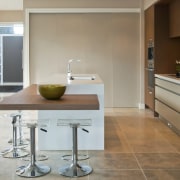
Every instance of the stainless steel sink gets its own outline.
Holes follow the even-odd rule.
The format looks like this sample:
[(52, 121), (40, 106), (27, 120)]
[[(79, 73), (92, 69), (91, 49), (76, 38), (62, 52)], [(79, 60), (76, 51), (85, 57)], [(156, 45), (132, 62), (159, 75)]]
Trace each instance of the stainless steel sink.
[(94, 76), (78, 76), (74, 75), (76, 76), (70, 76), (70, 80), (95, 80), (96, 77)]

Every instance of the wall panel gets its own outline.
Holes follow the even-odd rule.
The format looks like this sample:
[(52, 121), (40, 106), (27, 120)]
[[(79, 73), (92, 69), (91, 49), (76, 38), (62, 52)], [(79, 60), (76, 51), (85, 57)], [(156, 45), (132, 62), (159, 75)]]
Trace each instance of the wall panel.
[(92, 14), (36, 14), (30, 14), (30, 79), (31, 83), (37, 83), (43, 80), (52, 74), (61, 73), (66, 73), (67, 69), (67, 61), (72, 58), (75, 59), (82, 59), (81, 63), (72, 63), (72, 69), (74, 73), (98, 73), (103, 80), (105, 85), (105, 107), (137, 107), (139, 102), (139, 53), (139, 14), (135, 13), (121, 13), (115, 14), (108, 13), (100, 14), (98, 13)]

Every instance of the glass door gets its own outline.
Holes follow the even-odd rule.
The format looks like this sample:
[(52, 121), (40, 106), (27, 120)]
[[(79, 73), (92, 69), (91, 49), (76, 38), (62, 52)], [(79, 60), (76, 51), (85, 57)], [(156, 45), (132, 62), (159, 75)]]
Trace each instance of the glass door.
[(14, 87), (16, 90), (20, 85), (22, 88), (23, 84), (23, 69), (22, 64), (23, 36), (23, 24), (19, 24), (9, 23), (7, 24), (0, 24), (0, 92), (9, 92), (9, 89), (13, 91)]

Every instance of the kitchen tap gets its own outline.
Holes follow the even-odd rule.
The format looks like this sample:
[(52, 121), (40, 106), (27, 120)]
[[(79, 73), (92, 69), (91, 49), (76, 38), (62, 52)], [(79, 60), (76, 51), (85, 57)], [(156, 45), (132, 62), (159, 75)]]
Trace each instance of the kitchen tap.
[(70, 64), (73, 62), (80, 62), (80, 60), (78, 60), (70, 59), (68, 62), (67, 72), (67, 76), (70, 77), (71, 75), (71, 71), (72, 73), (71, 68)]

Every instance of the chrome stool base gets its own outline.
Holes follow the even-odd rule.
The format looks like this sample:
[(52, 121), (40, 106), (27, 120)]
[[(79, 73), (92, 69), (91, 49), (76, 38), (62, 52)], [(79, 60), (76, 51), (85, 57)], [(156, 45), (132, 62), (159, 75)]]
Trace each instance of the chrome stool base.
[(33, 166), (31, 163), (26, 166), (21, 166), (16, 170), (16, 174), (22, 177), (29, 177), (29, 178), (42, 176), (48, 174), (50, 172), (50, 168), (49, 166), (41, 165), (37, 165), (36, 162)]
[(85, 176), (91, 173), (92, 172), (92, 168), (90, 166), (84, 165), (74, 164), (70, 164), (72, 165), (68, 165), (63, 167), (59, 169), (59, 174), (60, 174), (67, 177), (78, 177)]

